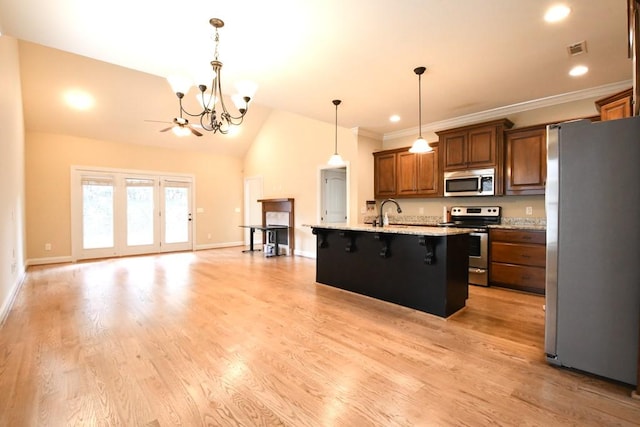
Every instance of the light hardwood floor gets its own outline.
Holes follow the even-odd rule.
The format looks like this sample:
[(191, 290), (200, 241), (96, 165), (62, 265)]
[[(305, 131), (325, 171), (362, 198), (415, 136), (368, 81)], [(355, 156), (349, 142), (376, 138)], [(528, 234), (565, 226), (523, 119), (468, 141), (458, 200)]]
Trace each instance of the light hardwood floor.
[(0, 426), (125, 425), (231, 425), (346, 426), (543, 425), (640, 425), (640, 401), (630, 399), (631, 388), (546, 364), (543, 355), (543, 297), (492, 288), (471, 287), (467, 308), (446, 320), (424, 313), (316, 284), (314, 260), (297, 257), (264, 258), (260, 253), (242, 254), (239, 248), (136, 257), (60, 265), (32, 267), (5, 324), (0, 328)]

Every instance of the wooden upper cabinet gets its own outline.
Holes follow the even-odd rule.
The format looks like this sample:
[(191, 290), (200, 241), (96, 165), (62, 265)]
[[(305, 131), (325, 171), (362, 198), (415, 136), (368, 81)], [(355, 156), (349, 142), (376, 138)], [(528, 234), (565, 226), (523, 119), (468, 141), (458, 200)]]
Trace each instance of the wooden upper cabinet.
[(495, 195), (503, 195), (504, 143), (504, 132), (513, 126), (512, 122), (506, 118), (489, 122), (436, 132), (439, 138), (440, 160), (443, 172), (470, 169), (476, 169), (495, 168)]
[(439, 195), (441, 176), (439, 173), (438, 160), (439, 162), (438, 147), (434, 146), (432, 152), (420, 154), (415, 154), (417, 166), (417, 178), (416, 176), (417, 190), (418, 194), (427, 195)]
[(497, 142), (498, 142), (496, 126), (487, 126), (481, 128), (469, 130), (467, 147), (468, 145), (467, 166), (474, 168), (493, 167), (497, 162)]
[(458, 169), (462, 169), (467, 167), (467, 150), (468, 132), (459, 132), (439, 136), (443, 153), (443, 170)]
[(503, 131), (512, 127), (513, 123), (506, 119), (449, 130), (436, 132), (439, 137), (439, 143), (442, 154), (443, 171), (453, 170), (474, 169), (492, 167), (497, 167), (501, 166), (500, 157), (503, 152)]
[(397, 197), (406, 196), (428, 195), (437, 194), (438, 190), (438, 159), (437, 148), (431, 152), (419, 154), (410, 153), (408, 151), (397, 153)]
[(597, 108), (600, 113), (600, 117), (602, 121), (619, 119), (624, 118), (631, 117), (632, 113), (632, 88), (626, 90), (601, 99), (595, 102)]
[(506, 132), (506, 154), (505, 177), (505, 195), (521, 195), (544, 194), (546, 182), (546, 124), (518, 129), (513, 129)]
[(418, 154), (410, 153), (407, 148), (383, 151), (374, 154), (374, 195), (376, 199), (391, 197), (430, 197), (439, 195), (441, 177), (438, 165), (438, 148), (436, 145), (433, 152)]
[(378, 152), (380, 153), (374, 153), (374, 190), (375, 198), (381, 198), (392, 197), (396, 195), (396, 153)]
[(400, 153), (397, 153), (396, 157), (397, 175), (397, 194), (413, 194), (417, 191), (416, 184), (417, 170), (416, 163), (416, 157), (414, 153), (404, 152)]

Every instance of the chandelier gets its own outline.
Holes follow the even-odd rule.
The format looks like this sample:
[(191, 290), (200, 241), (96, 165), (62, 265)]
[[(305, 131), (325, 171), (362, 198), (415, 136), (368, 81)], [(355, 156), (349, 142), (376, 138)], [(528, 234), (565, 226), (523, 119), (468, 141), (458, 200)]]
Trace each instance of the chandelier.
[(231, 130), (232, 126), (239, 126), (242, 122), (248, 110), (248, 106), (251, 98), (248, 94), (238, 94), (231, 97), (238, 111), (238, 115), (232, 115), (227, 108), (224, 100), (221, 83), (221, 69), (223, 64), (219, 59), (219, 36), (218, 29), (224, 27), (224, 22), (220, 19), (216, 18), (212, 18), (208, 21), (215, 29), (215, 45), (214, 58), (210, 63), (213, 70), (213, 76), (210, 88), (203, 84), (199, 84), (198, 88), (200, 92), (197, 96), (202, 109), (199, 113), (194, 114), (186, 111), (183, 105), (183, 99), (188, 88), (184, 89), (177, 89), (178, 83), (169, 81), (173, 88), (179, 101), (180, 113), (180, 119), (187, 120), (182, 118), (183, 113), (189, 116), (198, 118), (200, 126), (203, 130), (215, 133), (227, 134)]

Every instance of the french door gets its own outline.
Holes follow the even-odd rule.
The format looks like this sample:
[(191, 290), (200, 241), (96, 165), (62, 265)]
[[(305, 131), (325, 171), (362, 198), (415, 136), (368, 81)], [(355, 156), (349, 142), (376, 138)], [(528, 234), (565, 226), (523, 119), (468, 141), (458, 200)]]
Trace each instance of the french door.
[(72, 251), (74, 259), (83, 259), (186, 250), (193, 250), (192, 195), (193, 178), (189, 177), (178, 177), (126, 172), (73, 169), (72, 174)]

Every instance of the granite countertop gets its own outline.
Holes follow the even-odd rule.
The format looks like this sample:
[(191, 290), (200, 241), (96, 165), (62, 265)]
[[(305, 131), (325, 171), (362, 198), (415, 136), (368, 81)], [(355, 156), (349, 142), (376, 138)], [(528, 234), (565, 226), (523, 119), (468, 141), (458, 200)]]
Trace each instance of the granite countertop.
[[(502, 217), (501, 224), (493, 225), (489, 225), (489, 228), (501, 229), (526, 230), (538, 230), (542, 231), (546, 230), (546, 218), (530, 217)], [(389, 218), (391, 226), (397, 225), (414, 227), (415, 226), (435, 227), (440, 226), (442, 219), (440, 216), (430, 216), (422, 215), (418, 216), (404, 215), (399, 215), (391, 214)], [(364, 224), (369, 225), (376, 216), (365, 216)]]
[(369, 224), (357, 224), (336, 223), (332, 224), (320, 224), (302, 225), (314, 228), (333, 229), (337, 230), (356, 231), (360, 231), (376, 233), (381, 233), (402, 234), (428, 236), (446, 236), (451, 235), (466, 234), (471, 233), (469, 229), (434, 226), (402, 225), (394, 224), (382, 227), (374, 227)]

